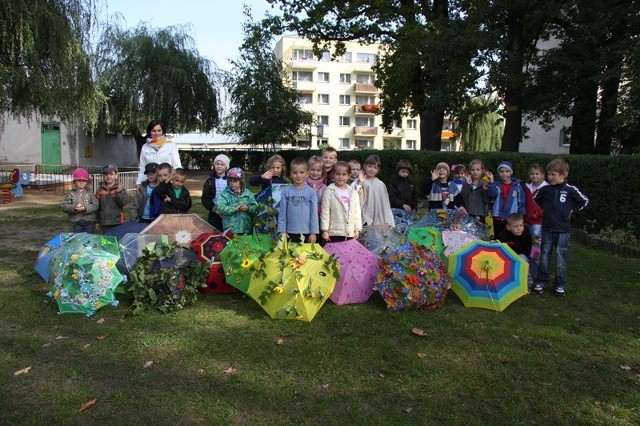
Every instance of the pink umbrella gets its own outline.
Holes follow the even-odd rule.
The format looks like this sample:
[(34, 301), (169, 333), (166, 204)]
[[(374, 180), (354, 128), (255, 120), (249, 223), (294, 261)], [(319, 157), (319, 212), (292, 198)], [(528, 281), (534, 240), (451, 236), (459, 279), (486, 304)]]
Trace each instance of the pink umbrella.
[(341, 266), (340, 277), (336, 284), (333, 292), (331, 293), (330, 298), (334, 303), (339, 305), (346, 304), (365, 303), (370, 298), (374, 291), (374, 287), (378, 271), (378, 258), (376, 254), (366, 248), (356, 239), (341, 242), (327, 243), (324, 248), (328, 253), (333, 255)]
[(464, 247), (473, 241), (480, 239), (473, 235), (463, 231), (442, 231), (442, 236), (443, 242), (445, 246), (444, 254), (447, 258), (460, 249)]

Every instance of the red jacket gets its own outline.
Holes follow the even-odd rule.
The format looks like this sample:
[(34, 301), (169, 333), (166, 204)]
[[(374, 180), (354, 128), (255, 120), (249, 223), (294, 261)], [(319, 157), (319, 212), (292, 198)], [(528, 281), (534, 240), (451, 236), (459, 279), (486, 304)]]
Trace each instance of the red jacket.
[(543, 210), (533, 201), (533, 199), (540, 189), (549, 184), (544, 180), (535, 191), (532, 191), (532, 187), (530, 183), (524, 184), (525, 193), (525, 197), (526, 215), (524, 218), (524, 222), (528, 224), (537, 225), (542, 225)]

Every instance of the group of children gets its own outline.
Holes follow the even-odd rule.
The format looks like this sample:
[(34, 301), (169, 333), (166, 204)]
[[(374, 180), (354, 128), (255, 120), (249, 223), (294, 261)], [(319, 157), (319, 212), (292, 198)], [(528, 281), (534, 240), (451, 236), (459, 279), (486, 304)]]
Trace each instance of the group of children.
[[(438, 163), (425, 180), (423, 187), (429, 209), (460, 209), (483, 224), (487, 216), (492, 216), (495, 239), (511, 246), (515, 252), (529, 260), (533, 244), (540, 245), (540, 258), (536, 281), (532, 278), (537, 271), (532, 267), (528, 283), (534, 293), (542, 293), (548, 281), (551, 252), (556, 246), (557, 268), (553, 286), (555, 295), (564, 296), (566, 282), (566, 265), (570, 236), (570, 215), (588, 205), (588, 199), (575, 187), (566, 182), (570, 167), (564, 159), (554, 159), (544, 168), (536, 163), (529, 167), (530, 182), (525, 185), (513, 175), (513, 165), (507, 161), (501, 162), (497, 169), (498, 180), (479, 159), (471, 161), (468, 167), (458, 164), (451, 167), (445, 162)], [(418, 207), (415, 183), (409, 178), (413, 168), (408, 160), (399, 160), (395, 175), (388, 187), (377, 177), (382, 162), (377, 155), (370, 155), (361, 166), (357, 160), (338, 161), (337, 151), (329, 146), (323, 150), (321, 157), (314, 156), (307, 160), (298, 156), (291, 163), (287, 181), (287, 166), (282, 156), (274, 155), (267, 160), (265, 173), (252, 175), (248, 183), (265, 189), (274, 184), (282, 184), (276, 232), (294, 242), (332, 242), (358, 238), (364, 226), (383, 224), (395, 226), (392, 208), (405, 212), (415, 212)], [(252, 192), (245, 187), (245, 174), (241, 168), (230, 168), (230, 159), (221, 153), (214, 159), (213, 172), (203, 185), (202, 203), (208, 212), (208, 222), (219, 230), (230, 230), (235, 234), (246, 234), (253, 230), (253, 217), (260, 208)], [(117, 167), (111, 163), (102, 168), (103, 178), (94, 196), (86, 187), (90, 176), (86, 170), (77, 168), (73, 175), (74, 187), (65, 197), (61, 207), (69, 216), (74, 232), (94, 232), (96, 222), (104, 229), (124, 223), (123, 209), (128, 200), (127, 193), (117, 180)], [(131, 219), (149, 223), (161, 214), (186, 213), (191, 207), (190, 193), (184, 186), (187, 174), (181, 169), (172, 170), (169, 164), (148, 163), (145, 168), (146, 179), (136, 193), (131, 211)]]

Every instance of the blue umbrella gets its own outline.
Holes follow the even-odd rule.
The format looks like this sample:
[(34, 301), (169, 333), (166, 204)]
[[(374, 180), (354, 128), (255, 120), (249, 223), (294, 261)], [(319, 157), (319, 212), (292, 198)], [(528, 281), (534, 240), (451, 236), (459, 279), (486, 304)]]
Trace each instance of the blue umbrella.
[(53, 256), (63, 243), (80, 234), (68, 233), (61, 233), (52, 238), (42, 246), (37, 257), (34, 269), (41, 277), (45, 282), (49, 282), (50, 266), (50, 262)]
[(146, 228), (150, 224), (133, 221), (127, 221), (122, 224), (109, 229), (105, 231), (104, 235), (115, 236), (119, 241), (125, 234), (132, 233), (139, 233)]

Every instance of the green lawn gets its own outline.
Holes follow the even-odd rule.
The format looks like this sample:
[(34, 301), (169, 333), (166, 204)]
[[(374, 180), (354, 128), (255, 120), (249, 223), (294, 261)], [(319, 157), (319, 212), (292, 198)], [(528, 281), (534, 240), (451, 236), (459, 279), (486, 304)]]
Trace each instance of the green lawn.
[[(136, 317), (126, 316), (129, 300), (122, 298), (119, 308), (105, 307), (92, 317), (56, 314), (56, 305), (45, 296), (48, 288), (32, 270), (39, 247), (54, 234), (67, 229), (64, 216), (56, 206), (3, 210), (0, 220), (0, 424), (455, 424), (586, 424), (625, 425), (640, 424), (640, 261), (620, 258), (575, 245), (571, 249), (567, 298), (556, 298), (548, 293), (523, 297), (502, 313), (464, 307), (452, 292), (442, 310), (389, 313), (377, 293), (366, 305), (338, 307), (328, 302), (312, 323), (271, 320), (256, 302), (240, 295), (203, 296), (194, 307), (168, 316), (150, 311)], [(421, 338), (410, 331), (417, 326), (428, 334)], [(79, 407), (95, 398), (96, 404), (82, 411)], [(13, 373), (30, 366), (27, 374)]]

